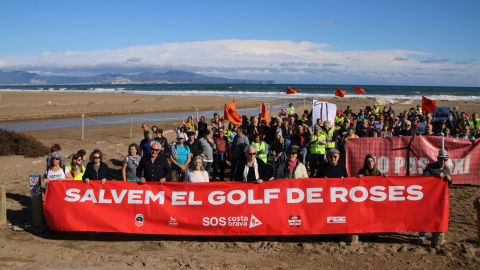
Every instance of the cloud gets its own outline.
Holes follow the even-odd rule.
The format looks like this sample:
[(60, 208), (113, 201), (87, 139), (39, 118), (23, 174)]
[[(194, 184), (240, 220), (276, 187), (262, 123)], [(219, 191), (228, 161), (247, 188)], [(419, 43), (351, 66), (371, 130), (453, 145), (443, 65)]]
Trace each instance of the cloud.
[(449, 59), (445, 59), (438, 57), (434, 58), (429, 58), (425, 60), (419, 62), (421, 63), (425, 63), (429, 64), (434, 63), (444, 63), (449, 61)]
[(409, 59), (407, 58), (400, 57), (396, 57), (392, 60), (395, 61), (406, 61)]
[(325, 67), (332, 66), (343, 66), (341, 64), (331, 63), (324, 63), (321, 65)]
[[(452, 78), (446, 78), (440, 69), (455, 69), (459, 66), (445, 58), (430, 58), (421, 62), (426, 63), (435, 63), (435, 69), (428, 69), (426, 64), (420, 75), (418, 61), (405, 61), (416, 56), (428, 56), (426, 52), (403, 50), (370, 50), (340, 51), (335, 48), (330, 49), (330, 44), (303, 41), (299, 42), (284, 40), (277, 41), (267, 40), (233, 40), (218, 40), (166, 43), (151, 45), (142, 45), (112, 50), (108, 49), (91, 51), (68, 51), (61, 53), (45, 52), (39, 55), (25, 55), (9, 56), (0, 58), (0, 66), (3, 71), (23, 70), (46, 75), (83, 76), (107, 73), (137, 74), (145, 72), (165, 72), (169, 70), (184, 70), (210, 76), (217, 76), (231, 78), (246, 78), (266, 80), (275, 80), (286, 83), (295, 82), (321, 83), (334, 82), (345, 83), (355, 80), (351, 83), (367, 82), (379, 84), (392, 83), (415, 84), (415, 79), (427, 85), (430, 79), (435, 84), (442, 82), (452, 84)], [(477, 60), (464, 63), (465, 70), (457, 80), (472, 82), (480, 86), (480, 64)]]
[(128, 59), (125, 61), (130, 62), (137, 63), (142, 61), (142, 58), (133, 57)]

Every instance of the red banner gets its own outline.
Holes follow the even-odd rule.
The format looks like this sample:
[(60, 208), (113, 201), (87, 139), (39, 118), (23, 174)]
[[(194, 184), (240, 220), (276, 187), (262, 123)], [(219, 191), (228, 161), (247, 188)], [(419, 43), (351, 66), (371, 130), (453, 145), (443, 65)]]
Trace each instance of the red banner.
[[(405, 176), (408, 162), (411, 176), (423, 175), (423, 170), (429, 163), (436, 162), (439, 150), (441, 149), (441, 142), (442, 138), (438, 136), (408, 136), (404, 137), (368, 138), (349, 139), (347, 143), (346, 150), (347, 169), (350, 176), (356, 176), (358, 171), (363, 167), (364, 159), (367, 154), (371, 154), (376, 160), (378, 170), (391, 176)], [(480, 179), (478, 176), (480, 173), (480, 138), (475, 141), (450, 138), (444, 138), (444, 144), (445, 150), (447, 150), (449, 159), (446, 166), (450, 168), (453, 184), (459, 184), (480, 183)]]
[(89, 186), (80, 181), (49, 182), (44, 205), (45, 215), (50, 229), (60, 231), (90, 231), (147, 234), (202, 235), (285, 235), (330, 234), (379, 232), (395, 232), (448, 231), (448, 190), (447, 183), (435, 177), (358, 177), (342, 179), (307, 179), (267, 181), (261, 184), (234, 182), (186, 184), (182, 183), (172, 183), (139, 185), (135, 182), (108, 181), (103, 185), (98, 181), (90, 181)]

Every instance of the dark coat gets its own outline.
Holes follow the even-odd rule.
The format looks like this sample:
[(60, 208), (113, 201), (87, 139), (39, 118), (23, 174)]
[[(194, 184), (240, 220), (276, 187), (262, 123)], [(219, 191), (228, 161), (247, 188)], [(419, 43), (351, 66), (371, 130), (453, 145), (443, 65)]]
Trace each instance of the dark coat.
[(317, 173), (316, 177), (319, 178), (326, 178), (324, 177), (331, 178), (335, 178), (348, 177), (348, 175), (345, 164), (341, 162), (338, 162), (336, 166), (332, 166), (329, 162), (324, 162), (320, 167), (320, 168)]
[(103, 179), (112, 180), (111, 172), (109, 168), (105, 163), (101, 162), (100, 163), (100, 167), (97, 174), (94, 168), (93, 162), (89, 162), (86, 167), (85, 172), (82, 178), (84, 180), (88, 178), (90, 180), (101, 180)]
[[(257, 157), (256, 156), (256, 160), (258, 165), (258, 169), (259, 179), (266, 180), (270, 179), (271, 175), (271, 173), (269, 173), (268, 167), (262, 160)], [(237, 167), (234, 179), (236, 181), (243, 181), (243, 175), (245, 167), (247, 163), (247, 159), (240, 161)]]

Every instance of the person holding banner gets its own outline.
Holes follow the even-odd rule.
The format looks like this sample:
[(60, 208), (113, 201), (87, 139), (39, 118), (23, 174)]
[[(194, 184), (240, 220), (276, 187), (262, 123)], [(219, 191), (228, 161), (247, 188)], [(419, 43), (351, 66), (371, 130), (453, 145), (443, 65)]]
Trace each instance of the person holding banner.
[(300, 147), (293, 145), (288, 147), (287, 152), (287, 161), (279, 166), (276, 174), (275, 179), (295, 179), (308, 178), (307, 170), (304, 164), (300, 162), (297, 158), (300, 151)]
[(122, 173), (123, 181), (137, 181), (141, 180), (136, 176), (136, 171), (140, 161), (141, 157), (139, 154), (139, 148), (137, 144), (134, 143), (129, 146), (128, 151), (128, 155), (124, 158), (122, 168)]
[(186, 171), (185, 179), (184, 182), (187, 183), (200, 183), (209, 182), (209, 177), (208, 172), (204, 170), (203, 165), (203, 158), (200, 156), (195, 156), (193, 159), (193, 168)]
[(65, 166), (65, 159), (61, 153), (57, 151), (55, 151), (51, 153), (50, 158), (50, 162), (44, 175), (45, 181), (45, 183), (47, 183), (51, 180), (56, 180), (60, 183), (60, 180), (73, 180), (73, 178), (67, 166)]
[[(89, 184), (89, 180), (101, 180), (102, 185), (108, 180), (112, 180), (110, 168), (103, 162), (103, 154), (100, 150), (96, 149), (91, 153), (90, 157), (90, 161), (87, 166), (85, 172), (83, 176), (83, 180), (84, 180), (86, 184)], [(147, 136), (151, 136), (149, 132)]]
[(267, 166), (260, 158), (256, 157), (257, 153), (257, 148), (253, 145), (248, 145), (245, 149), (246, 160), (241, 161), (239, 164), (235, 174), (235, 181), (254, 182), (259, 184), (263, 182), (264, 180), (268, 180), (270, 177)]
[(140, 184), (144, 184), (147, 182), (157, 182), (160, 184), (165, 181), (171, 177), (171, 170), (165, 157), (165, 156), (159, 154), (161, 149), (160, 143), (154, 140), (150, 144), (150, 154), (141, 158), (136, 171), (136, 175), (140, 180)]
[[(446, 165), (448, 159), (448, 155), (447, 150), (441, 149), (437, 157), (437, 161), (427, 165), (423, 172), (423, 176), (436, 176), (444, 181), (448, 181), (450, 188), (452, 184), (451, 174), (450, 170)], [(432, 232), (432, 246), (438, 246), (443, 244), (446, 242), (445, 237), (445, 232)], [(426, 232), (420, 232), (417, 240), (417, 244), (422, 245), (424, 244), (426, 237)]]
[[(377, 168), (375, 160), (372, 155), (368, 154), (367, 154), (364, 161), (364, 165), (362, 169), (361, 168), (357, 174), (357, 177), (360, 178), (364, 176), (381, 176), (381, 174), (379, 170)], [(384, 177), (387, 177), (387, 175), (384, 175)]]
[(82, 180), (83, 175), (85, 171), (85, 167), (82, 164), (82, 158), (79, 154), (75, 154), (72, 156), (72, 160), (71, 163), (68, 167), (68, 170), (69, 168), (71, 175), (72, 173), (73, 180)]
[(327, 153), (328, 162), (325, 163), (323, 167), (322, 165), (318, 171), (316, 178), (341, 178), (348, 177), (348, 173), (345, 165), (343, 162), (339, 162), (340, 157), (340, 153), (338, 150), (334, 149), (330, 149)]

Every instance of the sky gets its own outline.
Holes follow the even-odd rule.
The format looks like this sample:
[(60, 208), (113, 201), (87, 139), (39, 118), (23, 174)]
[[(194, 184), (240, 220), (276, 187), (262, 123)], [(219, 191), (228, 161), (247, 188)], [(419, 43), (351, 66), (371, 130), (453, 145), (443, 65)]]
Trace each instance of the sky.
[(133, 74), (179, 70), (210, 76), (238, 79), (274, 80), (279, 83), (385, 85), (480, 86), (480, 1), (409, 0), (401, 1), (355, 1), (351, 0), (333, 1), (282, 1), (249, 1), (140, 1), (112, 1), (108, 0), (60, 1), (4, 1), (0, 2), (0, 72), (25, 71), (54, 76), (88, 76), (106, 73)]

